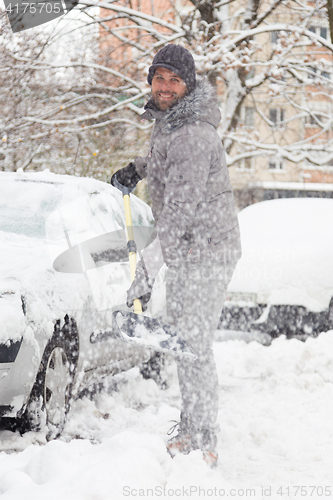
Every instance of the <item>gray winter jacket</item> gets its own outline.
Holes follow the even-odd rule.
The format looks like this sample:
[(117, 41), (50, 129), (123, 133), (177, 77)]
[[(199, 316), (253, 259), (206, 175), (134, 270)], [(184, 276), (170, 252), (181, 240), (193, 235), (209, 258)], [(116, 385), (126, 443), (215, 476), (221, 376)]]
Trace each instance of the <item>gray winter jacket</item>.
[(178, 264), (185, 261), (216, 263), (239, 260), (241, 252), (239, 229), (232, 190), (222, 144), (216, 130), (221, 118), (214, 89), (206, 80), (200, 80), (194, 90), (169, 110), (161, 111), (156, 108), (152, 98), (146, 105), (142, 119), (155, 119), (148, 156), (134, 158), (140, 178), (147, 178), (148, 188), (152, 203), (152, 209), (156, 225), (156, 229), (164, 259), (167, 265)]

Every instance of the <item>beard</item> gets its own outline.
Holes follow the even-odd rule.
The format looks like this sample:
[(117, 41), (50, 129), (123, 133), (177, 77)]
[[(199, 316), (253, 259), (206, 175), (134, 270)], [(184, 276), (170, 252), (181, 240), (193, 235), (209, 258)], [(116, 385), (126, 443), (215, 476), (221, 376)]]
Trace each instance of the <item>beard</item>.
[(187, 93), (186, 91), (183, 96), (182, 94), (181, 96), (176, 93), (172, 93), (172, 98), (166, 101), (160, 98), (159, 95), (159, 91), (155, 91), (157, 92), (152, 93), (152, 96), (155, 104), (157, 108), (161, 111), (165, 111), (176, 105), (182, 98), (184, 98)]

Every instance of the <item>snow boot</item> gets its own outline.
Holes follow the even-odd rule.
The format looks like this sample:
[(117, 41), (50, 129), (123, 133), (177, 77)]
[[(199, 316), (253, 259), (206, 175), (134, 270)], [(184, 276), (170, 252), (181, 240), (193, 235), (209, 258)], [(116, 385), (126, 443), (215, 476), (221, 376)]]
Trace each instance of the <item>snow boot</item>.
[(208, 465), (212, 468), (216, 468), (218, 461), (217, 442), (217, 438), (214, 432), (208, 429), (201, 429), (196, 436), (196, 442), (198, 447), (202, 450), (203, 454), (203, 458)]
[(168, 452), (173, 459), (179, 452), (186, 455), (193, 451), (199, 449), (203, 451), (203, 458), (208, 465), (212, 468), (216, 467), (218, 462), (217, 443), (217, 438), (215, 433), (209, 429), (197, 429), (188, 415), (181, 413), (181, 421), (174, 424), (167, 434), (170, 435), (177, 430), (177, 434), (169, 440), (166, 446)]
[(168, 441), (166, 447), (168, 452), (172, 458), (179, 453), (185, 454), (189, 454), (192, 450), (199, 449), (195, 438), (196, 430), (189, 416), (181, 413), (181, 418), (180, 422), (176, 422), (167, 433), (170, 435), (177, 430), (177, 434)]

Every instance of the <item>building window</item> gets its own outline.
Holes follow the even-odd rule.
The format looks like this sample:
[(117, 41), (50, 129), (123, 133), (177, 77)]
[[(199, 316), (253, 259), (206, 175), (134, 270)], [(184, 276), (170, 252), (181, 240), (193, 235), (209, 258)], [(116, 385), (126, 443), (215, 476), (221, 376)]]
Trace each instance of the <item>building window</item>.
[(246, 80), (253, 78), (255, 75), (255, 69), (256, 68), (252, 67), (245, 77)]
[(329, 39), (330, 38), (329, 35), (328, 28), (323, 26), (310, 26), (309, 29), (309, 31), (320, 36), (325, 39)]
[(244, 162), (244, 169), (247, 170), (251, 170), (253, 167), (253, 158), (251, 157), (249, 158), (245, 158), (243, 164)]
[(311, 115), (310, 118), (310, 125), (317, 125), (317, 120), (320, 120), (320, 115)]
[(280, 171), (284, 170), (284, 163), (282, 159), (274, 156), (275, 157), (270, 157), (268, 161), (268, 169), (271, 170)]
[(244, 125), (247, 127), (254, 127), (254, 107), (245, 106), (244, 121)]
[(308, 78), (313, 79), (316, 77), (317, 69), (318, 68), (313, 67), (309, 67)]
[(329, 80), (330, 78), (330, 73), (326, 71), (319, 71), (317, 68), (313, 67), (309, 67), (308, 70), (308, 78), (310, 79), (314, 79), (319, 75), (324, 78)]
[(278, 110), (275, 108), (269, 110), (269, 118), (271, 122), (275, 124), (277, 123), (277, 120)]
[(285, 117), (285, 113), (283, 108), (271, 108), (269, 111), (269, 116), (270, 122), (271, 122), (276, 126), (283, 126), (283, 124)]
[(318, 124), (318, 120), (321, 124), (325, 124), (325, 123), (327, 120), (327, 118), (323, 115), (319, 113), (312, 113), (312, 115), (308, 115), (306, 118), (306, 125), (320, 127), (320, 125)]
[(250, 171), (254, 170), (254, 161), (253, 157), (249, 157), (238, 161), (236, 164), (237, 169), (243, 171)]
[(278, 40), (279, 36), (279, 35), (278, 31), (272, 31), (271, 34), (271, 44), (276, 44)]

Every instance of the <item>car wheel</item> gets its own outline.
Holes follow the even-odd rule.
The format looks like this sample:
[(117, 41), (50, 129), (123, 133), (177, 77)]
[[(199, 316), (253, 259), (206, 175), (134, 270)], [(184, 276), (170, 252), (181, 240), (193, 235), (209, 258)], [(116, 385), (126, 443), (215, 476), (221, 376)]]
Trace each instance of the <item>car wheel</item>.
[(43, 401), (46, 417), (46, 422), (48, 429), (47, 439), (55, 438), (60, 434), (64, 427), (69, 407), (69, 403), (71, 394), (72, 378), (69, 360), (65, 350), (63, 346), (56, 346), (52, 351), (47, 361), (44, 379), (43, 395)]
[(55, 331), (53, 336), (46, 346), (34, 386), (33, 387), (24, 413), (21, 418), (21, 431), (33, 430), (38, 431), (46, 424), (46, 439), (49, 440), (57, 438), (63, 430), (69, 409), (78, 352), (78, 343), (77, 330), (74, 321), (70, 322), (66, 316), (64, 328), (60, 329), (60, 322), (56, 323)]

